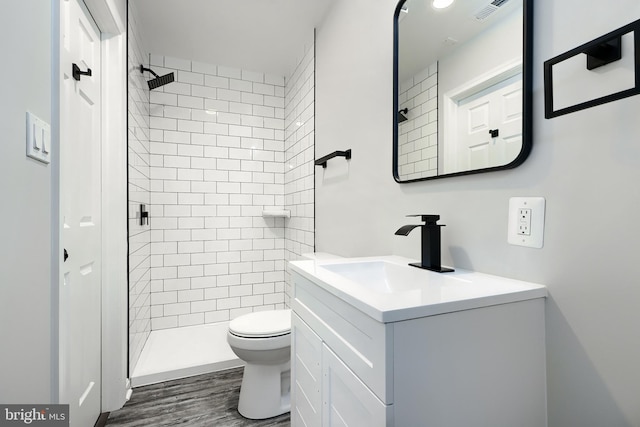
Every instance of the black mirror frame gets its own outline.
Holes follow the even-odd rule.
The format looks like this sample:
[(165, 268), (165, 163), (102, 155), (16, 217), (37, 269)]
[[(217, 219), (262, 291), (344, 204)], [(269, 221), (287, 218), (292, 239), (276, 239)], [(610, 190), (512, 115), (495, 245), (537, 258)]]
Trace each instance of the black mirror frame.
[(398, 19), (402, 7), (406, 0), (400, 0), (395, 9), (393, 27), (393, 144), (392, 171), (395, 181), (402, 184), (429, 180), (511, 169), (522, 164), (530, 154), (532, 147), (532, 98), (533, 76), (533, 4), (534, 0), (523, 0), (523, 129), (522, 148), (518, 156), (511, 162), (505, 165), (480, 169), (458, 172), (408, 180), (401, 180), (398, 173), (398, 92), (399, 88), (398, 75)]

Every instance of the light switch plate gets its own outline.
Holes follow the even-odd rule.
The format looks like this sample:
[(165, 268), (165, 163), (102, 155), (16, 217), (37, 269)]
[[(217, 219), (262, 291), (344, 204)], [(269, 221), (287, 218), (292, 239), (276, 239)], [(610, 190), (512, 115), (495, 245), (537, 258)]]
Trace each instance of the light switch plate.
[(543, 247), (545, 207), (545, 199), (541, 197), (514, 197), (509, 199), (508, 244), (539, 248)]
[(30, 112), (26, 112), (26, 152), (27, 156), (47, 164), (50, 163), (50, 152), (51, 136), (50, 125)]

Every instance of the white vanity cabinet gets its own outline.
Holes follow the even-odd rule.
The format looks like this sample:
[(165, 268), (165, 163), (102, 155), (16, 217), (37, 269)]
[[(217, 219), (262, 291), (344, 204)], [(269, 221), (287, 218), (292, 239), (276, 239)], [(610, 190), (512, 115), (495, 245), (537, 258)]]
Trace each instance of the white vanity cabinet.
[(385, 426), (414, 427), (482, 426), (493, 427), (546, 427), (546, 389), (544, 320), (544, 297), (523, 299), (416, 317), (407, 312), (406, 319), (386, 321), (375, 319), (326, 287), (318, 285), (309, 274), (300, 274), (300, 269), (293, 268), (292, 322), (292, 395), (291, 422), (293, 427), (330, 426), (371, 427)]

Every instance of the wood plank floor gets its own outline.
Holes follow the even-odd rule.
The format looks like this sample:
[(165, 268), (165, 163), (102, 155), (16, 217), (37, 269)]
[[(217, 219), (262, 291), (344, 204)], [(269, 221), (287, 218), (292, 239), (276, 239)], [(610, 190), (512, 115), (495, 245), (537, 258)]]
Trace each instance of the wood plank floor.
[(108, 427), (167, 427), (171, 426), (200, 427), (274, 427), (291, 426), (289, 413), (266, 420), (247, 420), (236, 411), (243, 368), (228, 370), (136, 388), (131, 398), (122, 409), (110, 413), (106, 425)]

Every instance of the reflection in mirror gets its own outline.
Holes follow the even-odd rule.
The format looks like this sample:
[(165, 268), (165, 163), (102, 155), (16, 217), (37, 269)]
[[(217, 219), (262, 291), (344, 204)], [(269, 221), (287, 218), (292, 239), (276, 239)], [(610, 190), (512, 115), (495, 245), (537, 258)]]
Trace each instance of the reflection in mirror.
[(440, 9), (435, 6), (443, 0), (401, 0), (396, 11), (394, 66), (394, 115), (394, 175), (397, 181), (404, 182), (514, 167), (523, 162), (530, 150), (531, 139), (528, 132), (530, 117), (530, 78), (529, 74), (530, 38), (524, 43), (524, 23), (531, 18), (527, 0), (456, 0), (450, 5)]

